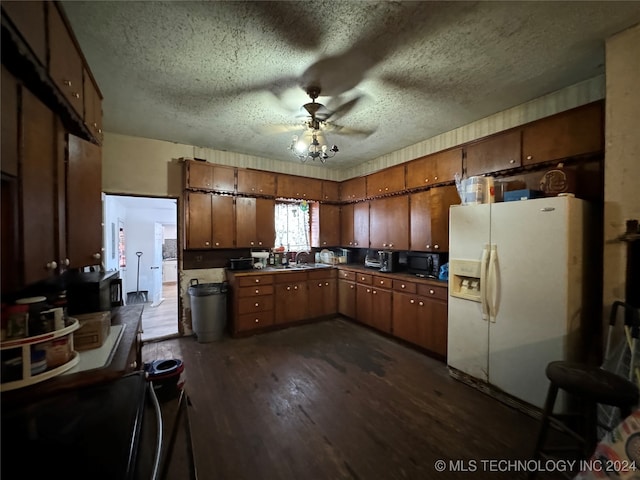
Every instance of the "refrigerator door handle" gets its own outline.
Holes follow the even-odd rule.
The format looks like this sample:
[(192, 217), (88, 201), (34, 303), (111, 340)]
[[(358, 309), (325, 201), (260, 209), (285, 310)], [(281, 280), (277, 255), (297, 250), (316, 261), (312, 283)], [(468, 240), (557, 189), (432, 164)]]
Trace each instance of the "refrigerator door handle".
[(487, 301), (490, 321), (495, 323), (497, 312), (497, 261), (497, 246), (491, 244), (488, 264), (487, 283)]
[(482, 252), (480, 270), (480, 294), (482, 309), (482, 318), (485, 322), (489, 319), (490, 313), (488, 307), (487, 290), (487, 273), (489, 254), (489, 244), (485, 244)]

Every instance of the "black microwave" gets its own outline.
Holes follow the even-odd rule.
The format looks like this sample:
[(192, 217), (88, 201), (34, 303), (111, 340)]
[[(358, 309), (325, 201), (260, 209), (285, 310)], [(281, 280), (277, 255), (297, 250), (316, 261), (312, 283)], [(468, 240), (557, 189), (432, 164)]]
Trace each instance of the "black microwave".
[(440, 267), (448, 261), (448, 253), (413, 252), (407, 252), (407, 271), (420, 277), (429, 278), (438, 278)]

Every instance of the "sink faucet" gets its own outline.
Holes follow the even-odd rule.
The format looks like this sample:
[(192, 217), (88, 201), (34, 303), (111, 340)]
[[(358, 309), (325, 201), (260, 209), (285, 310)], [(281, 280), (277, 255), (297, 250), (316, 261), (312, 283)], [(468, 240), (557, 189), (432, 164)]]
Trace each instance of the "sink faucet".
[(301, 263), (300, 260), (300, 256), (303, 256), (304, 263), (309, 263), (310, 252), (308, 251), (298, 251), (295, 256), (295, 263), (297, 264)]

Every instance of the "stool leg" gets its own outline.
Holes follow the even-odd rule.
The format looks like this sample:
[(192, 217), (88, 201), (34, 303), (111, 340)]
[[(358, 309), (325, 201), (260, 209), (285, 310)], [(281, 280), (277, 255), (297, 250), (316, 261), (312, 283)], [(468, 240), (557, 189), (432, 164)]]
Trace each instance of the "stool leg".
[[(540, 454), (543, 450), (545, 444), (547, 432), (549, 425), (550, 416), (552, 415), (558, 391), (558, 386), (551, 382), (548, 390), (540, 426), (538, 437), (533, 455), (533, 459), (536, 460), (540, 458)], [(529, 477), (530, 480), (535, 477), (536, 472), (530, 472)]]

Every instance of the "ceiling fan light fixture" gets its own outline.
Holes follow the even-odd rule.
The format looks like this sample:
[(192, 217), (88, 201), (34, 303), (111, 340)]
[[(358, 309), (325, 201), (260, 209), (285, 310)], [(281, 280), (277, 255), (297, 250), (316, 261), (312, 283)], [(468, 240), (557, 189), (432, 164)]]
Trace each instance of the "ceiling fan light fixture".
[(314, 161), (318, 159), (323, 163), (328, 159), (334, 157), (339, 150), (335, 144), (330, 148), (328, 148), (323, 134), (318, 130), (309, 130), (301, 135), (294, 135), (290, 144), (289, 149), (293, 155), (303, 163), (310, 159)]

